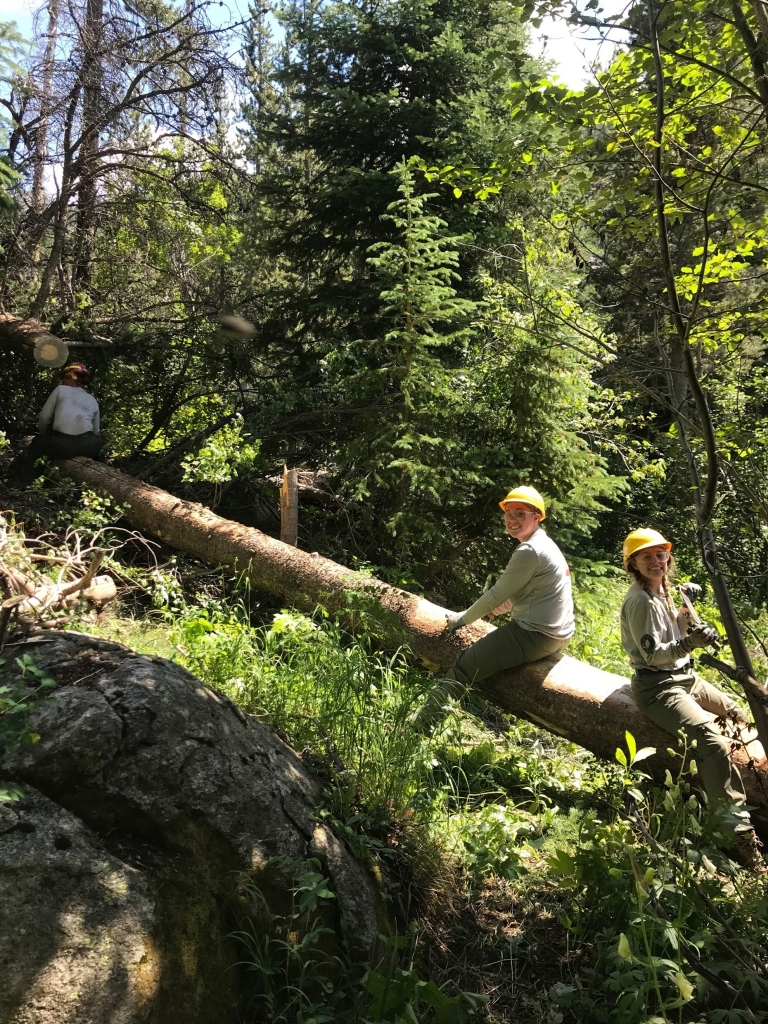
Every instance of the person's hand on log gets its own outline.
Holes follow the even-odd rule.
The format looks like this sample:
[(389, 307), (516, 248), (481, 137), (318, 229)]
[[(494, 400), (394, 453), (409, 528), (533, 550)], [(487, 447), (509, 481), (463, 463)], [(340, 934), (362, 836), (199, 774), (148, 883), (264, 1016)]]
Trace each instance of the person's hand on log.
[(462, 625), (461, 620), (464, 612), (449, 612), (446, 616), (446, 628), (449, 635), (453, 635)]
[(683, 640), (683, 645), (689, 652), (694, 649), (699, 648), (704, 648), (709, 646), (720, 647), (720, 639), (717, 631), (701, 623), (694, 626)]
[(512, 610), (513, 606), (512, 600), (508, 599), (499, 606), (489, 613), (489, 618), (493, 619)]

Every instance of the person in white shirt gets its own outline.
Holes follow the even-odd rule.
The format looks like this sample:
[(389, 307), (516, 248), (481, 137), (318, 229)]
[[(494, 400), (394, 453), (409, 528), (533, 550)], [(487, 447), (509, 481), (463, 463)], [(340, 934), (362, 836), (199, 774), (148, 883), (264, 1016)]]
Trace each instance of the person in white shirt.
[(19, 473), (22, 482), (31, 483), (37, 475), (35, 464), (40, 457), (59, 459), (81, 456), (96, 458), (100, 455), (102, 444), (100, 433), (100, 415), (98, 401), (84, 388), (90, 377), (87, 367), (81, 363), (71, 363), (62, 370), (62, 380), (48, 398), (39, 415), (38, 422), (40, 433), (33, 438), (20, 462)]
[(440, 717), (448, 697), (460, 697), (474, 684), (498, 672), (536, 661), (559, 653), (566, 647), (575, 630), (570, 570), (562, 553), (556, 544), (539, 526), (546, 516), (544, 499), (533, 487), (521, 486), (511, 491), (499, 504), (503, 512), (507, 534), (519, 542), (499, 580), (467, 610), (448, 614), (447, 628), (451, 633), (485, 616), (496, 617), (509, 611), (512, 620), (485, 636), (462, 653), (446, 674), (433, 688), (417, 720), (419, 724), (431, 725)]

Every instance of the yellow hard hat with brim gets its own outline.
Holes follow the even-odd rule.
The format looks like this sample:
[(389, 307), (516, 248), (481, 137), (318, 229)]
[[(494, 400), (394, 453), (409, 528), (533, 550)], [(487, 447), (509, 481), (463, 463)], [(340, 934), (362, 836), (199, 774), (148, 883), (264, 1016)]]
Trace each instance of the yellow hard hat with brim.
[(644, 549), (657, 546), (664, 546), (670, 553), (673, 545), (665, 539), (662, 534), (655, 530), (648, 528), (640, 528), (628, 534), (623, 544), (623, 560), (625, 569), (631, 556)]
[(499, 506), (503, 511), (508, 503), (515, 501), (527, 504), (540, 512), (542, 521), (546, 518), (545, 501), (539, 492), (533, 488), (528, 486), (520, 486), (510, 491), (504, 499), (499, 502)]

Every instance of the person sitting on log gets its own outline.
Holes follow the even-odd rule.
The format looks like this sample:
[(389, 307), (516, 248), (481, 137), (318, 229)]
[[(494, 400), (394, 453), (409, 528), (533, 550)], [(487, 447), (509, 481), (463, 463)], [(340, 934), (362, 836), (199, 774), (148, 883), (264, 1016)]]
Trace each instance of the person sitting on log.
[(37, 475), (35, 464), (40, 457), (61, 459), (78, 456), (99, 457), (102, 446), (100, 435), (100, 415), (98, 401), (84, 389), (90, 378), (89, 371), (83, 363), (75, 362), (63, 367), (61, 374), (61, 382), (50, 395), (39, 414), (38, 423), (40, 433), (33, 438), (20, 461), (19, 475), (23, 483), (31, 483)]
[[(740, 774), (731, 757), (732, 741), (718, 728), (717, 719), (728, 719), (740, 729), (748, 724), (747, 716), (731, 697), (709, 684), (694, 673), (691, 658), (692, 650), (718, 644), (718, 633), (702, 623), (692, 624), (690, 612), (684, 607), (676, 608), (671, 594), (675, 565), (671, 543), (654, 529), (637, 529), (629, 534), (623, 544), (623, 565), (633, 581), (621, 608), (621, 639), (633, 670), (631, 685), (633, 695), (640, 712), (675, 737), (682, 728), (690, 744), (696, 742), (695, 759), (710, 805), (729, 806), (734, 822), (734, 854), (739, 863), (761, 874), (767, 871), (746, 805), (746, 798)], [(697, 584), (684, 584), (680, 589), (690, 600), (702, 589)]]
[(448, 697), (461, 698), (472, 685), (498, 672), (514, 668), (559, 653), (567, 646), (575, 630), (570, 570), (560, 549), (540, 526), (546, 515), (544, 499), (533, 487), (522, 486), (511, 490), (499, 504), (503, 512), (506, 531), (518, 544), (499, 580), (467, 610), (448, 615), (447, 629), (451, 633), (487, 615), (494, 618), (509, 611), (512, 620), (479, 640), (462, 653), (443, 678), (435, 684), (417, 718), (418, 725), (433, 725), (443, 714)]

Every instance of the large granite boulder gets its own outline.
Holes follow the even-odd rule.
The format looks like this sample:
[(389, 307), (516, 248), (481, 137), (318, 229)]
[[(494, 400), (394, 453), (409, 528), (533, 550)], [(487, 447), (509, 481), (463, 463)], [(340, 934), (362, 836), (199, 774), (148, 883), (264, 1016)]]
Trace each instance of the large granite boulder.
[[(0, 1024), (175, 1024), (226, 1024), (240, 1020), (253, 1000), (253, 972), (240, 962), (248, 959), (234, 934), (246, 918), (255, 929), (291, 908), (291, 866), (317, 862), (335, 897), (320, 906), (329, 963), (360, 964), (371, 959), (379, 929), (374, 888), (367, 872), (314, 814), (320, 788), (293, 751), (265, 726), (173, 662), (139, 655), (125, 647), (80, 634), (61, 633), (6, 649), (0, 684), (19, 672), (15, 659), (26, 653), (57, 682), (51, 703), (37, 711), (34, 726), (41, 739), (0, 759), (0, 777), (20, 784), (24, 797), (0, 807)], [(260, 911), (247, 903), (257, 891)]]

